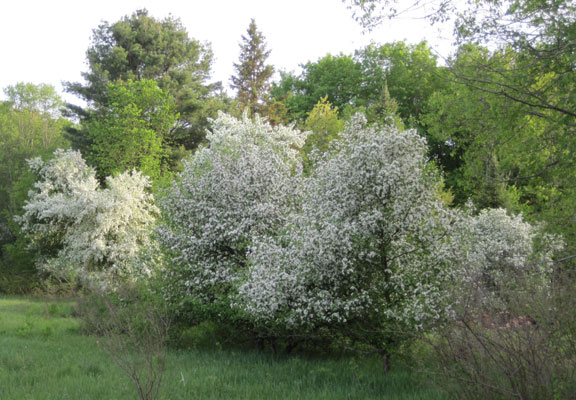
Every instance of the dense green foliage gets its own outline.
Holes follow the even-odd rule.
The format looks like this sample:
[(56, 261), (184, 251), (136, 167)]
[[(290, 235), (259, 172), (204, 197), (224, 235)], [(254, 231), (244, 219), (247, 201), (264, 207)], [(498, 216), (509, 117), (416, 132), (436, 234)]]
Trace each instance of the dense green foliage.
[(272, 94), (277, 99), (285, 99), (289, 117), (293, 120), (304, 119), (318, 101), (324, 97), (339, 110), (341, 115), (349, 117), (356, 111), (365, 110), (380, 103), (386, 86), (390, 96), (398, 103), (398, 114), (413, 127), (417, 126), (426, 104), (430, 96), (445, 85), (442, 75), (442, 69), (437, 66), (436, 57), (425, 42), (410, 46), (401, 41), (382, 45), (373, 44), (365, 48), (357, 50), (353, 56), (345, 55), (332, 56), (328, 55), (315, 62), (304, 63), (301, 75), (283, 72), (280, 81), (273, 86)]
[(90, 151), (87, 155), (88, 161), (95, 166), (101, 179), (114, 174), (133, 169), (139, 170), (153, 179), (157, 179), (170, 168), (168, 163), (170, 132), (179, 115), (175, 112), (174, 102), (168, 93), (159, 88), (155, 81), (147, 80), (134, 81), (130, 80), (124, 83), (110, 83), (106, 89), (107, 106), (96, 111), (91, 119), (84, 124), (92, 143)]
[[(506, 48), (491, 52), (481, 47), (469, 45), (462, 47), (451, 62), (451, 68), (454, 73), (472, 80), (487, 82), (482, 90), (474, 85), (464, 85), (457, 79), (442, 90), (435, 92), (428, 104), (428, 109), (423, 121), (431, 141), (438, 144), (438, 160), (456, 197), (457, 202), (462, 203), (471, 197), (480, 207), (499, 206), (516, 211), (521, 211), (533, 218), (547, 221), (558, 232), (562, 232), (572, 241), (575, 235), (573, 220), (575, 186), (573, 149), (576, 144), (571, 123), (574, 119), (553, 110), (537, 110), (532, 106), (499, 94), (499, 87), (511, 82), (498, 71), (525, 62), (523, 55)], [(533, 81), (532, 88), (549, 86), (552, 75), (525, 76)], [(547, 96), (558, 96), (565, 90), (554, 86), (547, 89)], [(491, 70), (477, 68), (478, 64), (491, 65)]]
[(358, 106), (357, 102), (362, 100), (357, 92), (361, 85), (362, 77), (360, 67), (350, 56), (341, 55), (337, 56), (328, 55), (315, 62), (308, 62), (302, 66), (303, 72), (298, 76), (292, 73), (281, 72), (281, 81), (275, 84), (272, 90), (272, 95), (277, 99), (285, 100), (289, 117), (292, 121), (305, 119), (307, 115), (322, 98), (326, 97), (330, 103), (341, 111), (348, 105)]
[[(208, 84), (213, 55), (210, 47), (190, 38), (178, 18), (169, 17), (161, 21), (149, 16), (146, 10), (140, 10), (114, 23), (105, 22), (94, 30), (91, 45), (86, 54), (89, 71), (82, 74), (86, 82), (66, 83), (67, 90), (77, 95), (89, 104), (87, 108), (71, 107), (70, 111), (84, 122), (95, 118), (93, 114), (101, 107), (109, 106), (107, 92), (109, 84), (120, 81), (155, 80), (160, 88), (175, 98), (176, 110), (179, 114), (178, 124), (171, 129), (173, 143), (183, 145), (188, 148), (194, 148), (202, 139), (208, 124), (208, 118), (215, 115), (218, 108), (224, 107), (219, 91), (219, 85)], [(89, 150), (91, 145), (90, 136), (82, 129), (68, 131), (74, 147), (82, 151)]]

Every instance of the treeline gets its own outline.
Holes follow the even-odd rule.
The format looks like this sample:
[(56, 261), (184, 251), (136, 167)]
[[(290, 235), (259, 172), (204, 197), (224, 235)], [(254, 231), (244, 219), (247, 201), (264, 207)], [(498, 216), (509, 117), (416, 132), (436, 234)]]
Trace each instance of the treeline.
[[(315, 131), (305, 148), (324, 147), (356, 112), (364, 112), (369, 122), (381, 123), (392, 118), (398, 126), (417, 129), (429, 143), (429, 155), (445, 174), (446, 188), (454, 195), (454, 205), (462, 205), (469, 199), (479, 206), (502, 207), (524, 214), (534, 221), (547, 221), (555, 230), (571, 237), (574, 233), (572, 220), (574, 180), (571, 150), (573, 144), (572, 85), (569, 71), (561, 70), (569, 61), (551, 55), (537, 65), (529, 52), (516, 50), (510, 45), (491, 51), (478, 45), (462, 44), (445, 65), (439, 65), (437, 58), (425, 42), (415, 45), (400, 42), (369, 46), (349, 55), (330, 55), (303, 64), (301, 74), (281, 71), (279, 81), (270, 81), (275, 68), (265, 63), (269, 53), (263, 36), (253, 20), (242, 42), (242, 53), (230, 86), (238, 91), (236, 98), (228, 97), (221, 83), (209, 83), (213, 55), (209, 46), (190, 38), (177, 18), (157, 20), (143, 10), (114, 23), (104, 23), (95, 30), (87, 53), (88, 71), (83, 73), (86, 82), (65, 82), (65, 89), (85, 102), (87, 107), (65, 106), (52, 88), (20, 84), (5, 89), (8, 99), (2, 106), (3, 169), (2, 209), (15, 216), (16, 206), (8, 200), (26, 159), (67, 143), (79, 150), (96, 169), (100, 178), (132, 168), (138, 168), (154, 179), (178, 169), (179, 160), (199, 146), (219, 110), (238, 116), (244, 111), (266, 117), (274, 124), (296, 124), (300, 129)], [(529, 94), (542, 100), (542, 105), (521, 97), (523, 88)], [(12, 218), (5, 216), (2, 230), (7, 237), (14, 234), (7, 226)], [(45, 133), (34, 133), (34, 125), (42, 124)], [(515, 88), (516, 97), (506, 94), (504, 88)], [(33, 135), (44, 135), (44, 139), (33, 140)], [(561, 78), (567, 82), (561, 86), (555, 84)]]

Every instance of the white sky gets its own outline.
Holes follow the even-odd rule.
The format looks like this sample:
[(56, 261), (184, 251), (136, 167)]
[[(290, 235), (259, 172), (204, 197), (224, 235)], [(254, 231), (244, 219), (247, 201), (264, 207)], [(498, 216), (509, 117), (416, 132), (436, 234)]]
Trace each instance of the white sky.
[[(385, 43), (400, 39), (414, 44), (424, 39), (444, 57), (450, 50), (449, 28), (441, 35), (436, 28), (432, 28), (424, 21), (407, 20), (384, 23), (377, 31), (363, 35), (362, 30), (352, 18), (352, 13), (341, 0), (102, 0), (0, 0), (0, 89), (19, 82), (46, 83), (54, 85), (58, 91), (62, 91), (61, 81), (82, 81), (80, 73), (86, 71), (85, 56), (93, 29), (103, 21), (114, 22), (140, 8), (147, 8), (151, 16), (161, 19), (169, 15), (180, 18), (190, 37), (205, 42), (210, 42), (216, 59), (213, 68), (213, 81), (221, 81), (228, 89), (233, 69), (233, 63), (238, 61), (240, 37), (245, 33), (251, 18), (255, 18), (258, 28), (264, 35), (271, 54), (268, 60), (277, 70), (298, 71), (299, 65), (309, 61), (315, 61), (327, 54), (350, 53), (372, 42)], [(67, 101), (74, 101), (74, 97), (65, 94)]]

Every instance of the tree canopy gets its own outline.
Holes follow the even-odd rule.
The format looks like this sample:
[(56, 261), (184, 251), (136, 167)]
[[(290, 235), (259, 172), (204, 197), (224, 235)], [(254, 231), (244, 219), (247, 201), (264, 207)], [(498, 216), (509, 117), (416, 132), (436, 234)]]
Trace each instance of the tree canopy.
[[(176, 109), (180, 116), (177, 123), (171, 130), (172, 141), (193, 149), (202, 139), (208, 124), (207, 118), (215, 115), (217, 106), (222, 103), (219, 96), (219, 84), (208, 84), (213, 55), (209, 46), (189, 37), (180, 20), (173, 17), (158, 20), (148, 15), (147, 10), (139, 10), (113, 23), (105, 22), (93, 31), (92, 41), (86, 55), (89, 71), (82, 73), (85, 83), (75, 82), (64, 83), (67, 91), (76, 94), (88, 104), (87, 108), (71, 106), (69, 110), (83, 122), (92, 119), (94, 110), (108, 106), (108, 99), (106, 95), (108, 84), (120, 81), (155, 80), (160, 88), (168, 93), (175, 99)], [(86, 153), (91, 144), (82, 129), (70, 130), (70, 137), (74, 146)]]
[(173, 98), (166, 92), (159, 88), (155, 81), (149, 80), (134, 81), (130, 80), (126, 82), (110, 83), (106, 89), (106, 99), (107, 106), (99, 108), (85, 125), (92, 144), (86, 158), (95, 166), (101, 179), (128, 170), (137, 169), (153, 179), (157, 179), (170, 168), (168, 164), (170, 132), (178, 117), (176, 112)]

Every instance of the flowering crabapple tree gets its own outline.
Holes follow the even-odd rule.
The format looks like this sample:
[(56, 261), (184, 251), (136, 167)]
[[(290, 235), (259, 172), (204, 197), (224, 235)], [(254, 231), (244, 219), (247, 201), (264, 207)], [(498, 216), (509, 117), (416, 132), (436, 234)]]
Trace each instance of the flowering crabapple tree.
[(170, 265), (165, 271), (166, 295), (174, 302), (198, 302), (203, 305), (218, 305), (230, 310), (230, 300), (237, 284), (244, 276), (247, 265), (247, 252), (257, 237), (273, 235), (284, 224), (289, 211), (296, 204), (301, 168), (298, 155), (307, 135), (291, 128), (280, 126), (274, 127), (258, 116), (250, 120), (245, 114), (240, 120), (222, 113), (213, 122), (213, 130), (207, 134), (208, 145), (198, 150), (184, 164), (184, 169), (172, 187), (160, 202), (164, 212), (165, 223), (159, 230), (159, 238), (172, 255)]
[(45, 162), (38, 157), (29, 161), (30, 169), (40, 177), (29, 194), (29, 198), (24, 206), (24, 214), (16, 218), (24, 233), (28, 235), (32, 246), (39, 254), (38, 264), (39, 270), (63, 279), (78, 279), (79, 283), (105, 287), (119, 280), (132, 279), (140, 275), (149, 275), (153, 272), (139, 267), (146, 264), (136, 262), (141, 248), (150, 242), (149, 233), (159, 212), (149, 191), (150, 181), (138, 171), (126, 172), (106, 179), (106, 187), (101, 189), (93, 168), (86, 165), (79, 151), (55, 150), (53, 159)]
[(503, 209), (485, 209), (474, 215), (469, 212), (461, 221), (454, 237), (455, 247), (458, 251), (453, 263), (458, 264), (458, 294), (455, 298), (455, 302), (473, 304), (477, 310), (506, 310), (509, 305), (506, 300), (513, 297), (512, 293), (519, 291), (548, 291), (550, 287), (554, 266), (554, 256), (564, 248), (563, 241), (557, 236), (544, 233), (541, 226), (531, 224), (523, 220), (522, 215), (510, 215)]
[(310, 177), (304, 181), (300, 209), (289, 216), (281, 233), (275, 236), (258, 236), (250, 248), (247, 278), (239, 285), (238, 304), (256, 319), (271, 321), (302, 330), (311, 330), (324, 326), (334, 327), (351, 339), (372, 346), (382, 355), (385, 369), (389, 368), (389, 352), (408, 337), (407, 333), (420, 331), (444, 318), (450, 311), (444, 285), (455, 277), (449, 261), (453, 251), (449, 237), (457, 215), (446, 207), (440, 199), (442, 181), (436, 170), (426, 159), (426, 141), (413, 130), (400, 131), (392, 126), (367, 128), (364, 118), (358, 115), (340, 136), (333, 154), (317, 164)]

